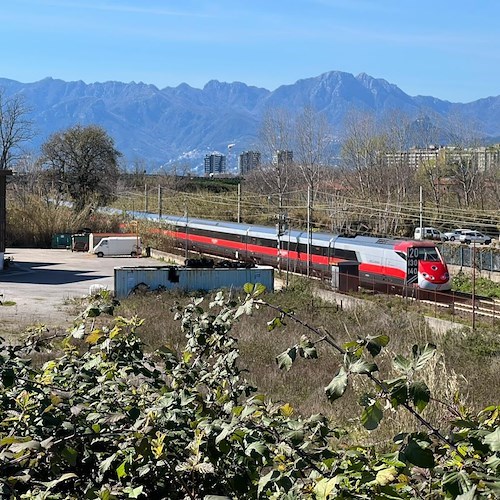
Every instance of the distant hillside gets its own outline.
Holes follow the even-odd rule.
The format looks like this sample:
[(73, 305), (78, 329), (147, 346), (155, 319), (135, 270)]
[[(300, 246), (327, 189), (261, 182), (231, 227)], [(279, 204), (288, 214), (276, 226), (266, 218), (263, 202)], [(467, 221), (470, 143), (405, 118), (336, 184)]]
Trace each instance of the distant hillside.
[(500, 137), (500, 96), (481, 99), (470, 103), (454, 103), (424, 96), (411, 97), (396, 86), (382, 79), (376, 79), (364, 74), (354, 76), (348, 73), (333, 71), (316, 77), (300, 80), (292, 85), (284, 85), (272, 91), (239, 83), (208, 82), (203, 89), (193, 88), (186, 84), (162, 89), (142, 83), (107, 82), (103, 83), (66, 82), (49, 78), (33, 83), (24, 83), (0, 78), (0, 87), (7, 96), (18, 94), (25, 96), (27, 104), (31, 109), (37, 135), (30, 146), (35, 152), (51, 133), (78, 124), (98, 124), (104, 127), (115, 140), (117, 147), (125, 156), (127, 161), (142, 160), (150, 171), (162, 164), (184, 162), (201, 169), (204, 154), (213, 151), (227, 152), (227, 144), (236, 143), (232, 153), (236, 155), (241, 151), (257, 147), (257, 137), (263, 113), (267, 108), (285, 108), (294, 113), (309, 105), (325, 114), (336, 134), (340, 134), (345, 114), (352, 109), (364, 110), (380, 116), (389, 111), (398, 110), (413, 118), (424, 116), (438, 117), (445, 122), (450, 117), (459, 116), (471, 121), (491, 143)]

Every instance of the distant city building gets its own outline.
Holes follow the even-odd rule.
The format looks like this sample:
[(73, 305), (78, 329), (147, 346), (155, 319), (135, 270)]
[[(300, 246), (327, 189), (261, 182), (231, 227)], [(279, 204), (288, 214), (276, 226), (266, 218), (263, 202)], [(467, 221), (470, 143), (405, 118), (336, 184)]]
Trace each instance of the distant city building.
[(214, 153), (210, 154), (207, 154), (204, 159), (204, 172), (206, 176), (217, 174), (224, 174), (226, 171), (226, 156), (219, 153)]
[(261, 153), (254, 151), (245, 151), (239, 155), (238, 160), (238, 167), (241, 176), (260, 166), (261, 160)]
[(416, 169), (425, 164), (441, 162), (443, 164), (448, 164), (468, 162), (476, 167), (479, 172), (489, 171), (500, 167), (500, 148), (497, 144), (496, 146), (469, 148), (463, 148), (447, 146), (430, 146), (427, 148), (412, 148), (407, 151), (403, 151), (385, 154), (388, 165), (398, 164), (407, 165)]
[(273, 164), (282, 165), (284, 166), (289, 165), (294, 162), (293, 161), (293, 151), (287, 150), (278, 150), (273, 156)]

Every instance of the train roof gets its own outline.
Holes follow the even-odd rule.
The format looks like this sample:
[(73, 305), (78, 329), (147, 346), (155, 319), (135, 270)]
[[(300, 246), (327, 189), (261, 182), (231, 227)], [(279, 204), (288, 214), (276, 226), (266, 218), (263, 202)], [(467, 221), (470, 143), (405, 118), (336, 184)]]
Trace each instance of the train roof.
[[(200, 229), (210, 229), (230, 234), (246, 234), (256, 237), (276, 237), (276, 228), (271, 226), (263, 226), (259, 225), (216, 220), (195, 218), (183, 216), (169, 215), (164, 215), (161, 219), (162, 223), (171, 224), (177, 226), (186, 227), (186, 222), (188, 227)], [(324, 246), (334, 240), (336, 245), (353, 243), (376, 248), (384, 247), (392, 249), (396, 248), (404, 251), (410, 246), (424, 246), (422, 247), (434, 246), (435, 243), (420, 241), (395, 239), (356, 235), (352, 236), (332, 233), (316, 232), (312, 232), (311, 237), (311, 245), (317, 245)], [(306, 231), (294, 230), (292, 229), (284, 233), (281, 240), (286, 242), (289, 237), (291, 241), (307, 244), (308, 239)], [(157, 214), (151, 214), (153, 220), (158, 220)]]

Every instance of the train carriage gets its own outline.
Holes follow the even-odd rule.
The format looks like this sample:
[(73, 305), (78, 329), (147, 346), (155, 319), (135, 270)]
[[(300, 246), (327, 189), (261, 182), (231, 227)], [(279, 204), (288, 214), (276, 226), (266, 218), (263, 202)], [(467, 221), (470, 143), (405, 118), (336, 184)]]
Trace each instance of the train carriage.
[(161, 221), (166, 233), (175, 238), (179, 247), (192, 251), (280, 267), (295, 272), (304, 273), (308, 269), (313, 275), (331, 276), (331, 267), (339, 262), (354, 261), (358, 263), (360, 286), (372, 288), (380, 288), (390, 291), (405, 285), (426, 290), (445, 291), (451, 289), (451, 282), (447, 267), (435, 243), (427, 241), (400, 240), (362, 236), (348, 236), (325, 233), (312, 233), (309, 239), (306, 232), (293, 230), (287, 231), (278, 238), (276, 228), (272, 227), (178, 216), (163, 216)]

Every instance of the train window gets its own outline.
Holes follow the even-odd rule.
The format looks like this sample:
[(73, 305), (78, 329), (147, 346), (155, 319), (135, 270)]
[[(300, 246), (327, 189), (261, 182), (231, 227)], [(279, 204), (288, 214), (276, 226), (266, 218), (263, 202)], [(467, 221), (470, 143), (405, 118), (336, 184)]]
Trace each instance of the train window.
[(418, 250), (418, 258), (419, 260), (430, 261), (438, 261), (440, 260), (439, 255), (436, 248), (434, 247), (419, 247)]
[(402, 259), (406, 261), (407, 260), (407, 256), (404, 252), (398, 251), (396, 251), (396, 254), (400, 256)]

